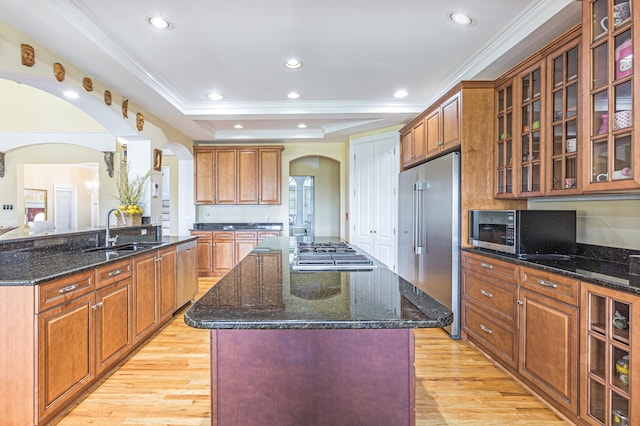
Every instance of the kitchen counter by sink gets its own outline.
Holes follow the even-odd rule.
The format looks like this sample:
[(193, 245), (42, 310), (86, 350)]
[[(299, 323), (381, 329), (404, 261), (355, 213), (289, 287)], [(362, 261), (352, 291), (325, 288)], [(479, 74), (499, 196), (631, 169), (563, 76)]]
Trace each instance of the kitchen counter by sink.
[[(153, 245), (148, 244), (137, 250), (106, 250), (84, 251), (85, 249), (54, 248), (30, 249), (0, 251), (0, 286), (10, 286), (37, 285), (47, 281), (114, 261), (137, 255), (145, 251), (156, 249), (195, 239), (193, 236), (173, 237), (163, 237)], [(143, 245), (152, 241), (141, 239)]]

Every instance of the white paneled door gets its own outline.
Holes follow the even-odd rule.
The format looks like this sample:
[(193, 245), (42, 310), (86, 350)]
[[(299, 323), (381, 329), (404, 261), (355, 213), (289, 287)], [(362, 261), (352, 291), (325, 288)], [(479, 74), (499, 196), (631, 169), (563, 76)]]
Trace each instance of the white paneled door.
[(77, 207), (77, 187), (68, 186), (54, 185), (54, 219), (55, 227), (57, 232), (64, 232), (77, 231)]
[(399, 136), (396, 131), (382, 134), (360, 138), (356, 138), (351, 141), (351, 147), (353, 163), (352, 168), (350, 200), (351, 214), (349, 228), (350, 234), (349, 241), (387, 265), (391, 269), (395, 268), (396, 237), (395, 233), (397, 212), (397, 191), (399, 167)]

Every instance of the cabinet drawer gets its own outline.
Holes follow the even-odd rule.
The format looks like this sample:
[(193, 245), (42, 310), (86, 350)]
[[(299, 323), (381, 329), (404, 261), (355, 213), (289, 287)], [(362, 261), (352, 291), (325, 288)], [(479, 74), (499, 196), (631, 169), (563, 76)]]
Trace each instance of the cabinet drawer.
[(102, 288), (114, 282), (119, 281), (132, 275), (132, 263), (131, 259), (116, 262), (97, 268), (96, 270), (97, 288)]
[(191, 235), (193, 236), (197, 236), (198, 237), (198, 241), (207, 240), (211, 240), (212, 238), (212, 232), (208, 231), (191, 231)]
[(213, 239), (217, 240), (221, 239), (225, 239), (234, 240), (236, 234), (232, 231), (228, 232), (224, 232), (220, 231), (221, 232), (213, 232), (212, 235)]
[(471, 270), (462, 270), (462, 290), (464, 298), (485, 309), (491, 312), (492, 315), (496, 315), (513, 326), (516, 327), (517, 311), (517, 287)]
[(255, 231), (236, 231), (235, 234), (235, 238), (237, 239), (241, 239), (256, 240), (257, 238), (258, 233)]
[(528, 289), (547, 296), (553, 299), (565, 302), (574, 306), (578, 305), (579, 280), (547, 272), (540, 270), (523, 267), (521, 269), (521, 287)]
[(39, 300), (39, 310), (40, 312), (68, 301), (82, 295), (87, 294), (95, 290), (95, 281), (94, 270), (90, 270), (71, 275), (67, 277), (52, 281), (38, 286)]
[(468, 303), (464, 303), (462, 307), (462, 326), (464, 330), (493, 355), (500, 358), (512, 367), (517, 368), (517, 362), (516, 355), (517, 341), (516, 328), (507, 325), (489, 318), (487, 314), (482, 313), (482, 311), (474, 308), (473, 304)]
[(259, 231), (258, 234), (258, 240), (261, 241), (268, 237), (275, 236), (273, 237), (278, 237), (280, 236), (280, 232), (278, 231)]
[(518, 279), (518, 266), (512, 263), (507, 262), (495, 259), (485, 256), (471, 253), (463, 251), (461, 257), (462, 267), (478, 271), (489, 276), (501, 279), (515, 285)]

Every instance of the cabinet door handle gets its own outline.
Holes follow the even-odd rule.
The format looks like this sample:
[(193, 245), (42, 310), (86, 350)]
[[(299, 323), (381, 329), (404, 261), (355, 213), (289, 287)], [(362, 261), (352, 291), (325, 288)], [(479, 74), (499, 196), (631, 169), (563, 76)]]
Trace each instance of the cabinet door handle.
[(78, 284), (76, 283), (59, 289), (59, 293), (62, 294), (72, 291), (78, 288)]
[(101, 307), (103, 306), (103, 302), (100, 302), (92, 306), (92, 309), (96, 310)]
[(524, 302), (523, 302), (518, 299), (517, 302), (518, 305), (524, 305)]
[(557, 284), (538, 279), (537, 282), (539, 284), (547, 287), (556, 288), (558, 287)]
[(117, 269), (115, 270), (114, 270), (110, 272), (109, 272), (108, 276), (110, 277), (120, 274), (122, 272), (121, 269)]
[(493, 265), (482, 262), (481, 265), (483, 267), (489, 269), (493, 269)]
[(480, 324), (480, 328), (485, 332), (489, 334), (491, 334), (494, 332), (491, 329), (482, 324)]
[(481, 288), (480, 293), (483, 295), (487, 297), (492, 298), (493, 296), (493, 294), (483, 289), (482, 290)]

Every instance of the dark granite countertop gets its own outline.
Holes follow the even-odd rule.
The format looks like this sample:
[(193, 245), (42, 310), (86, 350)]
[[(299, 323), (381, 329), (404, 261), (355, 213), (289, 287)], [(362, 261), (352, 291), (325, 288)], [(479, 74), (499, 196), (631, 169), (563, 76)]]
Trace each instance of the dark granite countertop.
[(543, 256), (539, 258), (532, 256), (528, 259), (524, 259), (517, 256), (480, 248), (465, 247), (462, 250), (476, 253), (530, 267), (581, 280), (598, 285), (635, 294), (640, 295), (640, 275), (630, 274), (628, 259), (629, 254), (624, 250), (601, 248), (608, 252), (615, 251), (618, 256), (612, 256), (608, 253), (600, 253), (591, 248), (591, 250), (580, 250), (579, 255), (559, 256)]
[[(161, 240), (137, 237), (134, 241), (150, 242), (155, 241), (161, 244), (143, 247), (135, 251), (84, 251), (79, 247), (59, 246), (0, 251), (0, 286), (28, 286), (37, 285), (47, 281), (92, 268), (118, 260), (132, 257), (148, 251), (196, 239), (196, 237), (188, 236), (162, 237)], [(118, 240), (119, 244), (124, 244), (128, 239), (123, 238)], [(70, 234), (65, 238), (71, 238)]]
[(197, 231), (221, 231), (252, 230), (271, 230), (280, 231), (284, 228), (282, 223), (194, 223), (192, 230)]
[(207, 329), (372, 329), (395, 328), (438, 328), (451, 324), (454, 316), (450, 310), (382, 265), (370, 271), (353, 271), (299, 272), (291, 270), (290, 263), (296, 242), (287, 237), (269, 239), (262, 243), (216, 284), (185, 313), (185, 322), (192, 327)]

